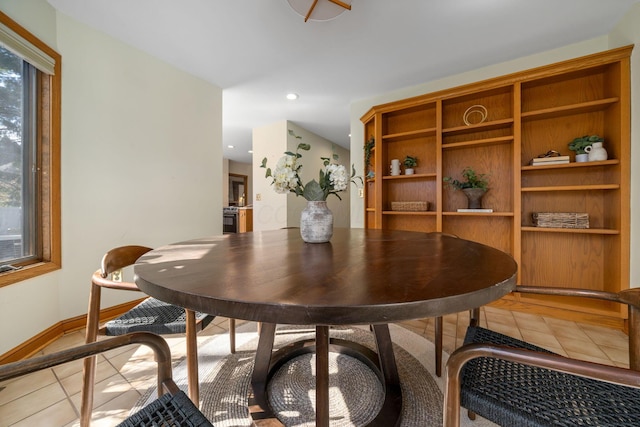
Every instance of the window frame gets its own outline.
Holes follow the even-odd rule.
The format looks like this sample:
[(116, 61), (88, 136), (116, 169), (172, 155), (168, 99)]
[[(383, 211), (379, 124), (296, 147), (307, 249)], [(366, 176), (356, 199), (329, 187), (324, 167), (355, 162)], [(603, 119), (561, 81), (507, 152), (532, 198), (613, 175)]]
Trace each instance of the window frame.
[(29, 43), (36, 47), (55, 60), (54, 74), (50, 75), (43, 72), (36, 72), (38, 105), (36, 125), (36, 146), (38, 199), (34, 202), (41, 208), (35, 210), (40, 214), (36, 219), (39, 249), (41, 256), (37, 259), (14, 264), (21, 269), (0, 273), (0, 287), (2, 287), (51, 272), (61, 268), (61, 189), (60, 185), (61, 165), (61, 57), (58, 53), (6, 15), (0, 11), (0, 21)]

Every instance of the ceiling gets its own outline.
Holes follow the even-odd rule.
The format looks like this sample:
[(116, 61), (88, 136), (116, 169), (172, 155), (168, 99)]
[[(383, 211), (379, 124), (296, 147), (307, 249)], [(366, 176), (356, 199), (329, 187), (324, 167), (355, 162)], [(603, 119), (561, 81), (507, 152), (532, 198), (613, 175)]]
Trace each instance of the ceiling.
[[(223, 92), (223, 150), (225, 158), (250, 164), (252, 129), (283, 120), (288, 120), (349, 149), (350, 116), (349, 111), (351, 102), (451, 75), (555, 48), (608, 33), (637, 0), (351, 0), (352, 9), (329, 21), (305, 21), (283, 0), (47, 0), (59, 11), (222, 88)], [(299, 93), (299, 99), (291, 102), (284, 97), (289, 92)]]

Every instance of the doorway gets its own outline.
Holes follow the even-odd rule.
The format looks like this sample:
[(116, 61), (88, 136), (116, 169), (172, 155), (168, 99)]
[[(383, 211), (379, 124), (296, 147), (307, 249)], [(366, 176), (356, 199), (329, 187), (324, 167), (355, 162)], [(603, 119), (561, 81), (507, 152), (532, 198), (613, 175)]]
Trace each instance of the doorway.
[(229, 173), (228, 205), (231, 206), (236, 206), (240, 207), (245, 206), (246, 202), (247, 193), (248, 177), (244, 175)]

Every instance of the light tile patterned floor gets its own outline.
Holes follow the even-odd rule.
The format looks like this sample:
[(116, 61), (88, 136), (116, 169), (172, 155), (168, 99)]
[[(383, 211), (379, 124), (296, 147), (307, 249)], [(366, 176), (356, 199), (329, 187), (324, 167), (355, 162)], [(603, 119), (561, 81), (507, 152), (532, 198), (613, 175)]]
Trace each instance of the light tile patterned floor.
[[(482, 310), (481, 325), (517, 338), (525, 340), (563, 355), (617, 366), (628, 367), (628, 337), (621, 331), (485, 306)], [(82, 363), (78, 361), (20, 378), (0, 383), (0, 426), (40, 426), (55, 427), (78, 426)], [(134, 346), (112, 351), (99, 357), (97, 372), (92, 426), (113, 426), (126, 417), (130, 409), (139, 398), (155, 381), (155, 365), (150, 351), (144, 347)], [(444, 317), (444, 349), (449, 353), (461, 344), (468, 322), (468, 313), (460, 313)], [(83, 343), (83, 332), (75, 332), (64, 336), (45, 348), (43, 353), (49, 353)], [(405, 322), (401, 325), (432, 340), (434, 325), (433, 319)], [(171, 348), (173, 358), (177, 363), (185, 354), (184, 336), (179, 335), (165, 336)], [(212, 335), (226, 333), (228, 322), (223, 318), (218, 318), (197, 336), (201, 341)]]

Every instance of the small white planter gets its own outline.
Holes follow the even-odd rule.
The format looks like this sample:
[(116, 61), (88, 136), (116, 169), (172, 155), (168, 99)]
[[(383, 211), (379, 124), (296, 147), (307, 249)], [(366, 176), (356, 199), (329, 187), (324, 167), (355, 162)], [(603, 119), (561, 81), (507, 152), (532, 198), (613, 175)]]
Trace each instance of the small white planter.
[(582, 154), (576, 154), (575, 159), (576, 162), (587, 162), (589, 161), (587, 152)]

